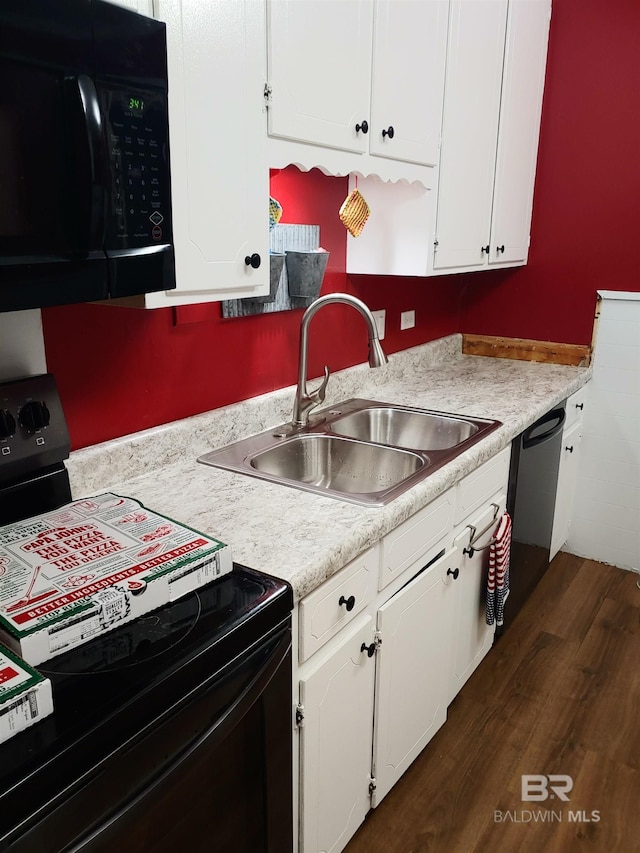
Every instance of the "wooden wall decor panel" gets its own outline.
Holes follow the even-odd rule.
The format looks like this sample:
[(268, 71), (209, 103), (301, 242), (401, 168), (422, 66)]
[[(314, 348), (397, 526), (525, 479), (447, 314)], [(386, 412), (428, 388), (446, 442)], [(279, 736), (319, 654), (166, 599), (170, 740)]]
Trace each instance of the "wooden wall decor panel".
[(464, 334), (462, 350), (464, 354), (551, 363), (583, 367), (589, 365), (591, 357), (591, 347), (586, 345), (579, 345), (497, 336)]

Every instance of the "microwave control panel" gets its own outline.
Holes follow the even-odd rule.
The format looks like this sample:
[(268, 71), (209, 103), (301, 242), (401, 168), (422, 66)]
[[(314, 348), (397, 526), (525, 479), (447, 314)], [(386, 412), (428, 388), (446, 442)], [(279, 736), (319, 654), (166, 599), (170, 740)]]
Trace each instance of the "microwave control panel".
[(108, 89), (102, 89), (100, 94), (106, 126), (110, 178), (108, 182), (106, 244), (107, 249), (123, 250), (155, 246), (172, 242), (169, 167), (168, 156), (167, 98), (165, 93)]

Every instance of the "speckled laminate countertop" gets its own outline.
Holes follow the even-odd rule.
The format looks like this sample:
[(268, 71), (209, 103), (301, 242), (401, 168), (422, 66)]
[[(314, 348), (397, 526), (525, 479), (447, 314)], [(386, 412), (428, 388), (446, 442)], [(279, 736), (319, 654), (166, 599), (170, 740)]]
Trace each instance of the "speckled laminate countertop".
[(383, 508), (367, 508), (199, 464), (196, 458), (205, 452), (285, 422), (290, 418), (295, 388), (290, 387), (223, 408), (72, 453), (68, 465), (74, 499), (108, 490), (138, 499), (148, 507), (229, 543), (236, 561), (291, 582), (297, 599), (303, 597), (384, 535), (510, 443), (512, 439), (554, 405), (580, 388), (590, 378), (592, 369), (461, 355), (461, 336), (455, 335), (392, 355), (388, 366), (372, 371), (363, 365), (341, 371), (330, 378), (326, 403), (327, 407), (352, 396), (500, 420), (504, 425)]

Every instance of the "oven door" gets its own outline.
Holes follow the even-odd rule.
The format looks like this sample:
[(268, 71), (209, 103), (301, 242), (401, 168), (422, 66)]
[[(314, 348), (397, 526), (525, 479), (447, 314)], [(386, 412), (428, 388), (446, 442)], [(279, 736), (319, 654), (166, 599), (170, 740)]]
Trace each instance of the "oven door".
[(61, 804), (11, 846), (12, 853), (31, 853), (35, 850), (77, 851), (169, 851), (184, 850), (211, 853), (285, 853), (292, 850), (292, 676), (290, 623), (286, 625), (179, 701), (142, 733), (126, 742), (64, 796)]
[(91, 34), (90, 5), (48, 0), (33, 0), (27, 3), (4, 4), (0, 14), (0, 243), (0, 310), (4, 311), (105, 298), (107, 294), (106, 260), (102, 249), (104, 228), (104, 182), (100, 164), (102, 125), (95, 87), (91, 78)]

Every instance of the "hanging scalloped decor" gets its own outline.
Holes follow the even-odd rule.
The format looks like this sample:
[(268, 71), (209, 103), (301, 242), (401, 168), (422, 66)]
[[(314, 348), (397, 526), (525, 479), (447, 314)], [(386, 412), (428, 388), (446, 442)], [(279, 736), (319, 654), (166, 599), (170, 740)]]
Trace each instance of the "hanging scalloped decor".
[(353, 237), (356, 237), (360, 235), (370, 214), (370, 209), (366, 201), (360, 192), (356, 187), (350, 192), (340, 208), (339, 215), (340, 219)]
[(272, 230), (282, 217), (283, 209), (279, 202), (274, 198), (270, 196), (269, 199), (269, 229)]

